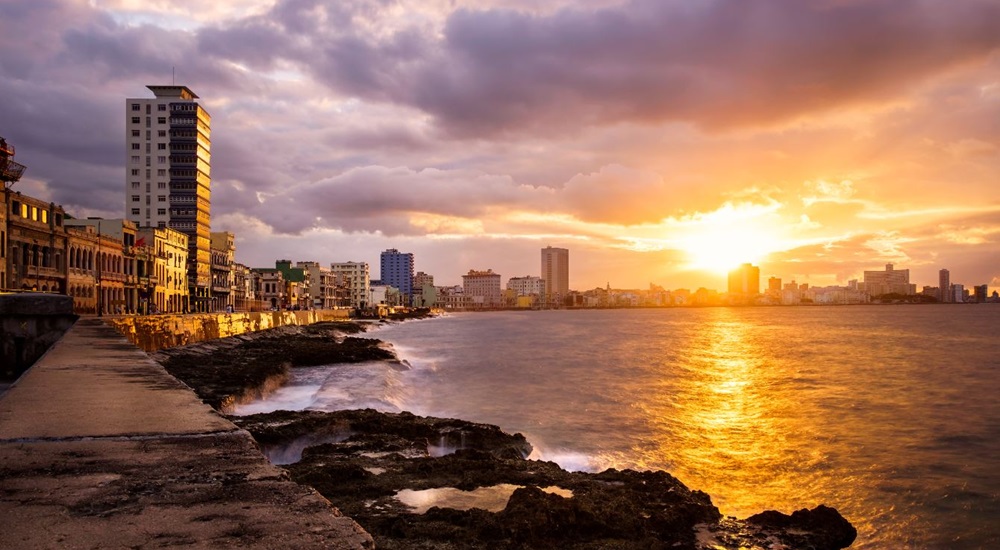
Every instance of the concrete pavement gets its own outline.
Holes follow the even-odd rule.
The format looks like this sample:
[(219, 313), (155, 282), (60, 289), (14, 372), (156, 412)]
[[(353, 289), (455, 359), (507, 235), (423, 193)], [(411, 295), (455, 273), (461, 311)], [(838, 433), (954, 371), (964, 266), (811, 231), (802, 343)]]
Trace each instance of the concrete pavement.
[(80, 319), (52, 349), (0, 397), (0, 548), (159, 548), (163, 546), (273, 548), (374, 548), (371, 538), (353, 520), (342, 516), (316, 491), (289, 481), (284, 471), (268, 463), (251, 437), (201, 402), (193, 392), (97, 318)]

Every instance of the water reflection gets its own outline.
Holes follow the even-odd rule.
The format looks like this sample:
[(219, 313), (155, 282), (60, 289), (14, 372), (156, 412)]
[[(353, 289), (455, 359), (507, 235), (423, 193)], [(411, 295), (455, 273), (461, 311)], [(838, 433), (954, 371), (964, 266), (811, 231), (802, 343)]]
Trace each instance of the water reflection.
[[(790, 403), (769, 389), (777, 371), (758, 333), (762, 328), (746, 322), (727, 309), (718, 309), (672, 358), (681, 371), (656, 385), (656, 391), (646, 393), (647, 402), (642, 404), (653, 426), (655, 444), (646, 454), (644, 468), (665, 467), (688, 485), (708, 492), (724, 513), (743, 517), (775, 504), (774, 495), (786, 497), (794, 490), (793, 481), (781, 473), (789, 470), (790, 461), (803, 458), (790, 456), (783, 446), (784, 434), (793, 429), (804, 429), (789, 422), (804, 411), (801, 403)], [(814, 462), (822, 457), (806, 457)]]

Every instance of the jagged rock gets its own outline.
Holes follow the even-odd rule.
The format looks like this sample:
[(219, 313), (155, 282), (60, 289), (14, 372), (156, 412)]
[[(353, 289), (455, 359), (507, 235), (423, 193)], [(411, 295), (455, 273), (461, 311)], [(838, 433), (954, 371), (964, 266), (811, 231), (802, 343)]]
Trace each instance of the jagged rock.
[[(857, 536), (857, 530), (836, 510), (822, 504), (811, 510), (802, 509), (787, 515), (773, 510), (760, 513), (746, 519), (746, 523), (774, 533), (782, 542), (792, 547), (797, 547), (806, 544), (818, 550), (838, 549), (850, 546)], [(809, 535), (801, 535), (797, 533), (806, 533)]]
[(192, 387), (204, 401), (214, 408), (226, 412), (235, 404), (255, 399), (286, 382), (290, 368), (338, 363), (353, 363), (396, 359), (395, 355), (375, 339), (345, 336), (365, 330), (356, 322), (325, 322), (303, 326), (287, 326), (234, 337), (207, 341), (187, 346), (164, 349), (150, 355), (166, 370)]

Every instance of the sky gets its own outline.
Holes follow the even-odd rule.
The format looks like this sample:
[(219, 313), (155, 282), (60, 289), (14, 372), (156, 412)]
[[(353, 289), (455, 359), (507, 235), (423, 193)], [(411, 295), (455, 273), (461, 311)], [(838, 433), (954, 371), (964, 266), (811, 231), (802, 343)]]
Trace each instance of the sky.
[(17, 147), (17, 159), (29, 168), (14, 190), (58, 203), (74, 216), (125, 216), (125, 99), (152, 96), (145, 85), (180, 84), (192, 88), (212, 117), (212, 230), (236, 233), (237, 261), (255, 267), (273, 266), (275, 260), (332, 262), (367, 261), (378, 278), (379, 252), (390, 247), (415, 254), (415, 269), (434, 275), (436, 284), (460, 284), (462, 273), (491, 268), (505, 278), (540, 274), (540, 248), (551, 246), (570, 248), (570, 288), (725, 288), (725, 270), (745, 261), (761, 266), (761, 276), (821, 286), (846, 283), (891, 262), (919, 286), (937, 284), (939, 268), (950, 269), (952, 282), (1000, 288), (1000, 5), (998, 0), (468, 0), (215, 0), (0, 0), (0, 133)]

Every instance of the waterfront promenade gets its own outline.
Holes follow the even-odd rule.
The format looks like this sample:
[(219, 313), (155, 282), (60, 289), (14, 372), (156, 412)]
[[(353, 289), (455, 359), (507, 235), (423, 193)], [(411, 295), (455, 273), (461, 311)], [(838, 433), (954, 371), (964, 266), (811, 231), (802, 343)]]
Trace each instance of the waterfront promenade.
[(82, 318), (27, 372), (0, 397), (0, 548), (156, 548), (164, 546), (274, 548), (372, 548), (372, 539), (353, 520), (344, 517), (313, 489), (290, 482), (284, 471), (269, 464), (251, 437), (199, 400), (189, 389), (98, 318)]

